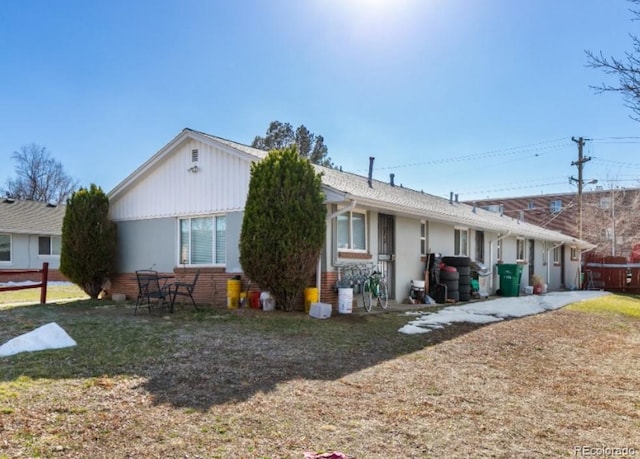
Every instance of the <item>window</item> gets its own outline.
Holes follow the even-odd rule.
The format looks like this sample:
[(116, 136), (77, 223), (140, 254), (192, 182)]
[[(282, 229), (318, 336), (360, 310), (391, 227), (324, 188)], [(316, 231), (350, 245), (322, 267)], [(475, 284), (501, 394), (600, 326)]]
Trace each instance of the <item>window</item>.
[(180, 229), (179, 260), (180, 264), (195, 265), (200, 265), (223, 264), (226, 262), (226, 219), (223, 215), (214, 217), (202, 217), (179, 220)]
[(554, 247), (553, 252), (553, 261), (554, 265), (559, 265), (560, 263), (561, 246), (556, 246), (558, 247)]
[(578, 259), (578, 252), (577, 247), (571, 247), (570, 250), (570, 256), (572, 261), (577, 261)]
[(337, 216), (337, 241), (339, 249), (366, 251), (367, 249), (366, 242), (367, 238), (366, 231), (366, 214), (359, 212), (346, 212)]
[(560, 200), (554, 200), (550, 202), (550, 212), (555, 213), (557, 213), (561, 211), (562, 207), (562, 201)]
[(468, 256), (468, 229), (454, 229), (454, 255), (459, 256)]
[(535, 202), (531, 201), (529, 201), (527, 207), (527, 209), (531, 210), (535, 209)]
[(11, 262), (11, 236), (8, 234), (0, 234), (0, 262)]
[(424, 256), (428, 253), (428, 222), (426, 221), (421, 221), (420, 226), (420, 254)]
[(476, 231), (475, 233), (476, 251), (475, 249), (476, 255), (475, 259), (480, 262), (484, 262), (484, 232), (482, 231)]
[(497, 261), (502, 261), (502, 241), (501, 236), (502, 235), (498, 234), (498, 238), (496, 242), (497, 254)]
[(524, 261), (525, 259), (525, 239), (523, 238), (517, 238), (516, 243), (516, 260), (519, 261)]
[(39, 248), (38, 255), (47, 255), (60, 256), (61, 250), (61, 237), (55, 236), (40, 236), (39, 239)]

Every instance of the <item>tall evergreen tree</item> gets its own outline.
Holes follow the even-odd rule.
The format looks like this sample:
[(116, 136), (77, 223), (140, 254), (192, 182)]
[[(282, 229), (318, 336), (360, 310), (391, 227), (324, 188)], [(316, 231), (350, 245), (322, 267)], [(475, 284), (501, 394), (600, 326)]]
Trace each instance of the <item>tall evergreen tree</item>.
[(240, 261), (246, 275), (263, 289), (269, 290), (284, 310), (291, 310), (302, 293), (314, 271), (324, 242), (326, 223), (326, 208), (321, 187), (321, 179), (309, 161), (299, 155), (294, 145), (283, 150), (272, 150), (265, 159), (252, 165), (250, 182), (240, 238)]
[(290, 146), (295, 145), (299, 154), (305, 158), (309, 159), (312, 163), (327, 167), (333, 167), (333, 163), (328, 155), (328, 149), (324, 142), (323, 136), (314, 134), (305, 126), (301, 125), (294, 130), (290, 123), (283, 123), (279, 121), (272, 121), (269, 126), (264, 137), (256, 136), (252, 144), (253, 147), (262, 149), (267, 151), (283, 149)]
[(62, 245), (60, 263), (60, 270), (64, 275), (81, 288), (93, 299), (97, 298), (113, 268), (116, 249), (116, 225), (108, 218), (109, 208), (108, 198), (101, 188), (92, 183), (89, 189), (81, 188), (73, 193), (68, 200), (62, 228)]

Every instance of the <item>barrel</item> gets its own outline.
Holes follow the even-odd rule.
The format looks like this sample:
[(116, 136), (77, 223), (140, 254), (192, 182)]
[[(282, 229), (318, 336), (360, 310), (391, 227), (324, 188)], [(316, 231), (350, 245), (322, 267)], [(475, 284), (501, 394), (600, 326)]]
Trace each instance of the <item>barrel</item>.
[(232, 309), (238, 308), (240, 300), (241, 284), (241, 280), (229, 279), (227, 282), (227, 308)]
[(339, 298), (339, 302), (338, 313), (344, 313), (348, 314), (352, 313), (353, 293), (353, 288), (349, 287), (349, 288), (338, 288)]
[(313, 287), (308, 287), (310, 288), (305, 288), (304, 293), (304, 295), (305, 313), (309, 313), (311, 304), (319, 301), (318, 290), (317, 288)]

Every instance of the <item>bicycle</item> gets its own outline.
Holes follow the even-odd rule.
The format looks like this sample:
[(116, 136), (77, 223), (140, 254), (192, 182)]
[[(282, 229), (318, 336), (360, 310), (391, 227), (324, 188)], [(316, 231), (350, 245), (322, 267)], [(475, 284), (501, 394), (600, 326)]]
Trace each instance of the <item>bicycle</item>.
[(375, 270), (365, 279), (362, 290), (364, 308), (369, 313), (372, 309), (374, 297), (375, 298), (378, 306), (383, 310), (387, 308), (388, 304), (388, 288), (385, 280), (381, 273)]

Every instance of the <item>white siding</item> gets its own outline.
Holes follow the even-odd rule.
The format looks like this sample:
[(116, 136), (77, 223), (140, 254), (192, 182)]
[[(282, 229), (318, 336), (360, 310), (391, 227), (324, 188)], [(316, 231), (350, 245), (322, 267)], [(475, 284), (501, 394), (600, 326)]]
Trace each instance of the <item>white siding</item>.
[(420, 248), (420, 220), (406, 218), (400, 217), (396, 217), (396, 282), (395, 289), (397, 301), (403, 301), (408, 298), (411, 280), (420, 280), (424, 279), (424, 263), (421, 259)]
[[(180, 145), (139, 179), (133, 187), (110, 203), (111, 217), (117, 221), (230, 212), (242, 210), (245, 204), (250, 176), (250, 161), (238, 155), (233, 155), (214, 146), (193, 140), (189, 140)], [(198, 162), (192, 162), (191, 151), (198, 148), (199, 158)], [(190, 172), (189, 168), (198, 165), (199, 172)]]
[(449, 255), (453, 255), (454, 249), (454, 226), (451, 224), (445, 224), (438, 222), (429, 221), (429, 243), (431, 250), (435, 253), (440, 253), (445, 256)]

